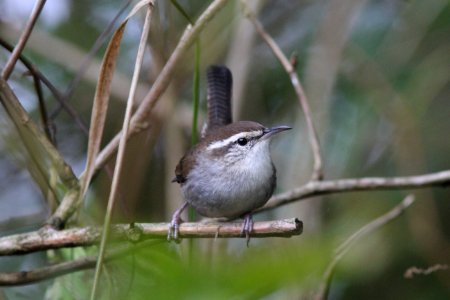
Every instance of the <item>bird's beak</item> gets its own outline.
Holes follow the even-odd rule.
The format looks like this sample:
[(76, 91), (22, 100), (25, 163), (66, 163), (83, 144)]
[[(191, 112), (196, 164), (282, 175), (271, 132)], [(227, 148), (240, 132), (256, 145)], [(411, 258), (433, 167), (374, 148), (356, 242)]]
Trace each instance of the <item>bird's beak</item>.
[(293, 129), (291, 127), (287, 126), (276, 126), (278, 127), (266, 128), (265, 127), (263, 137), (265, 139), (271, 137), (277, 133), (287, 130)]

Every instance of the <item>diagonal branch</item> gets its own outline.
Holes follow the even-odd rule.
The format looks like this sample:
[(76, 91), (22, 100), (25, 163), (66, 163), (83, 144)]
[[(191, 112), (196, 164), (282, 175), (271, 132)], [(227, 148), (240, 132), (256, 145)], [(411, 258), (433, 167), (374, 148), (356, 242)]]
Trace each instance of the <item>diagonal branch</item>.
[(328, 265), (325, 271), (323, 276), (323, 280), (320, 285), (319, 289), (315, 297), (318, 300), (327, 299), (328, 294), (331, 281), (334, 270), (337, 264), (351, 248), (354, 244), (364, 237), (386, 224), (393, 220), (402, 214), (415, 200), (413, 195), (408, 195), (403, 201), (388, 212), (362, 227), (356, 232), (352, 235), (337, 248), (336, 253), (332, 260)]
[(24, 30), (21, 35), (18, 43), (14, 49), (1, 74), (1, 77), (7, 81), (10, 76), (16, 63), (27, 42), (33, 28), (45, 4), (46, 0), (37, 0), (34, 7), (30, 17), (28, 20)]
[[(39, 109), (41, 116), (41, 120), (43, 127), (45, 133), (48, 139), (55, 145), (55, 141), (53, 138), (54, 134), (52, 134), (51, 126), (49, 122), (47, 110), (45, 103), (44, 98), (41, 81), (41, 74), (34, 67), (29, 60), (24, 57), (22, 53), (18, 56), (18, 60), (20, 60), (28, 70), (29, 73), (32, 77), (39, 104)], [(10, 52), (14, 52), (14, 47), (8, 43), (0, 37), (0, 45), (4, 48)]]
[(308, 131), (309, 133), (309, 137), (314, 159), (313, 172), (311, 180), (321, 180), (323, 177), (323, 170), (321, 153), (318, 136), (312, 120), (312, 116), (308, 101), (298, 76), (292, 64), (284, 54), (278, 45), (270, 35), (265, 30), (254, 14), (247, 5), (245, 0), (242, 0), (246, 15), (253, 24), (261, 37), (269, 46), (288, 74), (298, 98), (300, 104), (304, 113)]
[(343, 179), (324, 181), (311, 181), (302, 186), (280, 194), (273, 196), (264, 207), (258, 210), (258, 212), (269, 210), (292, 202), (311, 197), (321, 195), (345, 192), (365, 191), (372, 190), (407, 189), (416, 189), (434, 186), (439, 187), (450, 186), (450, 170), (446, 170), (439, 172), (421, 175), (400, 177), (372, 177), (352, 179)]
[[(72, 117), (83, 133), (87, 135), (88, 131), (86, 126), (78, 115), (75, 109), (70, 106), (70, 104), (65, 101), (62, 93), (52, 84), (48, 78), (41, 73), (39, 69), (32, 64), (22, 53), (19, 57), (19, 59), (24, 65), (36, 80), (40, 80), (48, 89), (56, 100), (58, 101), (60, 106), (67, 112), (70, 117)], [(0, 45), (10, 52), (14, 51), (14, 47), (6, 41), (0, 37)], [(54, 117), (50, 116), (50, 120)]]
[[(88, 68), (98, 51), (104, 44), (106, 38), (110, 35), (113, 30), (114, 26), (119, 18), (125, 11), (130, 4), (132, 0), (127, 0), (121, 8), (97, 38), (95, 42), (89, 51), (81, 62), (77, 72), (76, 71), (74, 78), (70, 82), (67, 87), (62, 98), (64, 103), (68, 102), (74, 93), (75, 89), (82, 79), (86, 72)], [(54, 118), (58, 115), (63, 107), (61, 102), (60, 105), (52, 112), (51, 117)]]
[(27, 167), (30, 173), (38, 184), (44, 197), (52, 202), (58, 200), (60, 196), (59, 189), (78, 190), (78, 181), (72, 170), (56, 149), (39, 129), (25, 110), (17, 98), (12, 89), (6, 81), (0, 78), (0, 101), (2, 105), (16, 129), (24, 146), (26, 155), (31, 159)]
[[(37, 231), (7, 236), (0, 238), (0, 256), (28, 254), (33, 252), (70, 247), (80, 247), (89, 246), (99, 243), (102, 228), (94, 227), (73, 228), (59, 231), (55, 230), (48, 226)], [(227, 222), (199, 223), (182, 223), (180, 226), (180, 237), (185, 238), (239, 238), (243, 237), (241, 232), (242, 222)], [(166, 239), (170, 224), (168, 223), (148, 223), (144, 224), (118, 224), (111, 226), (111, 241), (121, 241), (125, 240), (136, 242), (147, 239)], [(271, 221), (255, 222), (251, 236), (252, 238), (273, 237), (289, 237), (300, 235), (303, 229), (303, 223), (297, 219), (288, 219)]]

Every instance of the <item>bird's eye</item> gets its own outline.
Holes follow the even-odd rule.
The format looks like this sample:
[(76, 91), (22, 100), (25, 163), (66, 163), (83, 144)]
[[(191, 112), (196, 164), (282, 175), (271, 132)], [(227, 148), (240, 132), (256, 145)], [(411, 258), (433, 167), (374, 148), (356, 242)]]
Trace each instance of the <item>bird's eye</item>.
[(242, 146), (246, 145), (248, 142), (249, 141), (245, 138), (239, 138), (237, 141), (238, 144)]

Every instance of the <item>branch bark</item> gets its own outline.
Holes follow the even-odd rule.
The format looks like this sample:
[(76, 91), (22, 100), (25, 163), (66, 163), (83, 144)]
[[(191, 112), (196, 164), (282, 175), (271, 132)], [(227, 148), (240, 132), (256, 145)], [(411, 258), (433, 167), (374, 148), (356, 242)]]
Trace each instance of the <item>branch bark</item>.
[(321, 195), (336, 193), (361, 191), (376, 190), (403, 189), (416, 189), (434, 186), (439, 187), (450, 186), (450, 170), (446, 170), (439, 172), (421, 175), (400, 177), (393, 177), (389, 178), (383, 177), (373, 177), (350, 179), (344, 179), (324, 181), (311, 181), (302, 186), (280, 194), (273, 196), (264, 207), (260, 208), (257, 212), (265, 211), (303, 199)]
[[(55, 230), (48, 226), (37, 231), (26, 233), (13, 235), (0, 238), (0, 256), (27, 254), (32, 252), (69, 247), (91, 246), (100, 242), (101, 228), (95, 227), (74, 228), (60, 231)], [(182, 223), (180, 227), (180, 238), (243, 238), (241, 232), (242, 226), (242, 222), (215, 222), (213, 223)], [(148, 223), (144, 224), (118, 224), (111, 227), (111, 241), (129, 240), (133, 242), (137, 242), (146, 239), (166, 239), (170, 224), (168, 223)], [(253, 238), (270, 237), (288, 237), (300, 235), (303, 229), (303, 223), (297, 219), (289, 219), (272, 221), (254, 222), (253, 232), (249, 235)]]

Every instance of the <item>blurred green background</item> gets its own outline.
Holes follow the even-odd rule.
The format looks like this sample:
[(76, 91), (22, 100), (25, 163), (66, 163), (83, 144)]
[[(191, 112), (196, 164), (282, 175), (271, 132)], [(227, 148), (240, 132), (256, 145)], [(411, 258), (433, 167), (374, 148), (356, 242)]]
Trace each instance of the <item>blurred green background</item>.
[[(287, 56), (297, 54), (297, 70), (309, 99), (323, 152), (325, 179), (400, 176), (430, 173), (450, 169), (450, 0), (393, 0), (387, 1), (341, 0), (297, 1), (248, 1), (259, 19)], [(102, 277), (102, 299), (294, 299), (311, 297), (336, 247), (359, 228), (389, 210), (411, 191), (372, 191), (314, 197), (256, 216), (256, 220), (299, 217), (304, 223), (304, 234), (290, 239), (253, 239), (248, 249), (244, 240), (195, 241), (193, 253), (188, 253), (187, 244), (151, 246), (108, 265)], [(311, 175), (312, 159), (304, 118), (286, 72), (246, 18), (239, 1), (228, 1), (227, 5), (209, 24), (201, 35), (201, 120), (205, 110), (206, 85), (205, 70), (209, 64), (226, 64), (234, 74), (233, 111), (235, 120), (253, 120), (269, 126), (284, 124), (294, 127), (289, 133), (277, 138), (272, 145), (272, 155), (278, 170), (277, 194), (306, 183)], [(450, 192), (448, 188), (430, 188), (414, 192), (418, 201), (397, 219), (359, 242), (338, 265), (331, 286), (330, 299), (448, 299), (450, 295), (450, 270), (407, 279), (402, 275), (411, 266), (426, 268), (437, 263), (450, 265)], [(129, 144), (114, 217), (115, 222), (166, 222), (182, 200), (178, 185), (170, 183), (175, 166), (190, 144), (194, 55), (191, 50), (177, 68), (176, 74), (155, 109), (150, 129), (136, 136)], [(59, 0), (47, 2), (24, 53), (61, 92), (67, 92), (94, 43), (128, 1)], [(18, 143), (18, 138), (4, 110), (0, 108), (0, 236), (40, 228), (49, 213), (49, 207), (28, 173)], [(148, 48), (137, 96), (142, 99), (175, 47), (188, 22), (169, 1), (156, 1)], [(140, 13), (127, 27), (114, 81), (104, 140), (105, 145), (121, 128), (143, 17)], [(1, 289), (0, 299), (86, 299), (89, 294), (93, 271), (83, 271), (33, 285)], [(44, 93), (59, 150), (78, 176), (83, 171), (88, 137), (72, 117), (63, 110), (45, 87)], [(83, 123), (88, 125), (100, 62), (108, 40), (109, 34), (67, 99)], [(97, 253), (91, 248), (0, 258), (0, 272), (27, 270), (54, 262)], [(0, 38), (14, 45), (35, 1), (1, 0), (0, 5)], [(79, 225), (101, 224), (109, 192), (110, 176), (103, 170), (95, 177), (79, 219)], [(40, 119), (36, 95), (23, 65), (19, 63), (9, 81), (21, 102), (37, 123)], [(209, 1), (179, 0), (180, 4), (194, 20), (208, 6)], [(0, 66), (4, 65), (10, 53), (0, 48)]]

